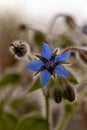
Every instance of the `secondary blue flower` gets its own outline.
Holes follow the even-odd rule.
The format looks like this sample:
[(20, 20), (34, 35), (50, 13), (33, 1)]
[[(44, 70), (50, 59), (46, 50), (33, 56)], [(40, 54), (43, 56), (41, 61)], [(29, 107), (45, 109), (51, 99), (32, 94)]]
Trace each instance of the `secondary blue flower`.
[(37, 55), (36, 54), (37, 58), (40, 58), (37, 60), (38, 59), (30, 61), (25, 67), (27, 69), (31, 71), (37, 72), (36, 73), (36, 74), (40, 72), (41, 72), (40, 75), (40, 81), (43, 86), (45, 86), (48, 82), (51, 76), (51, 74), (52, 76), (54, 72), (59, 76), (61, 76), (68, 77), (69, 75), (65, 68), (62, 64), (66, 64), (70, 62), (66, 62), (66, 59), (67, 61), (70, 55), (70, 50), (62, 54), (57, 54), (56, 55), (57, 51), (58, 50), (52, 51), (52, 49), (48, 44), (44, 43), (42, 45), (41, 56)]
[(82, 32), (86, 34), (87, 34), (87, 24), (85, 24), (82, 28)]

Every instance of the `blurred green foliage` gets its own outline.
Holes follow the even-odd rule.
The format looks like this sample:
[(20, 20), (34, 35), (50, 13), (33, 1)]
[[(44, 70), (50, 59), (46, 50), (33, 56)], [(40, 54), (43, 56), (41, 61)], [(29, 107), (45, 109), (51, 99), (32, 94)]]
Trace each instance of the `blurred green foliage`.
[(54, 86), (54, 82), (55, 83), (53, 78), (51, 78), (48, 83), (47, 86), (47, 88), (50, 88)]
[(68, 47), (74, 44), (72, 40), (71, 41), (70, 37), (64, 34), (62, 34), (62, 36), (61, 34), (59, 38), (61, 41), (60, 47), (63, 48)]
[(36, 31), (34, 36), (35, 42), (36, 40), (37, 45), (41, 47), (43, 41), (46, 42), (46, 40), (45, 36), (42, 32), (38, 31)]
[(36, 114), (33, 113), (33, 114), (28, 115), (22, 118), (18, 123), (15, 130), (48, 130), (48, 124), (46, 120), (40, 115)]
[(69, 82), (73, 84), (73, 85), (77, 85), (78, 83), (78, 81), (75, 75), (74, 75), (69, 71), (68, 70), (69, 76), (68, 78), (67, 78)]
[(3, 111), (0, 110), (0, 130), (15, 130), (15, 127), (18, 121), (17, 117), (15, 116), (11, 113)]
[(12, 100), (10, 104), (11, 108), (16, 109), (19, 104), (25, 100), (24, 96), (22, 97), (18, 97)]
[(8, 85), (14, 85), (20, 82), (21, 78), (21, 75), (18, 73), (14, 73), (16, 72), (12, 73), (9, 73), (4, 75), (0, 80), (0, 87), (4, 87)]
[(73, 112), (73, 105), (69, 103), (66, 103), (64, 107), (64, 109), (67, 114), (68, 116), (68, 114), (72, 114)]
[(41, 86), (43, 85), (41, 85), (39, 77), (37, 77), (37, 78), (33, 84), (31, 85), (31, 89), (30, 87), (28, 91), (27, 90), (28, 93), (33, 92), (43, 87)]

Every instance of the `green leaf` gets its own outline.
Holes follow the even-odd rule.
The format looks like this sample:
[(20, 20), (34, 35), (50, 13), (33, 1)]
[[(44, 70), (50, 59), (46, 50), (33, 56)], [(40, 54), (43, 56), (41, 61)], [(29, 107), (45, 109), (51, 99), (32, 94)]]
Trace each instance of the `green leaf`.
[(20, 103), (24, 101), (26, 99), (23, 97), (19, 97), (14, 99), (13, 99), (11, 103), (10, 102), (10, 106), (14, 109), (16, 109)]
[(63, 87), (64, 85), (64, 81), (62, 77), (61, 76), (57, 76), (57, 79), (55, 83), (55, 86)]
[(35, 35), (34, 36), (35, 40), (37, 44), (37, 45), (41, 46), (43, 41), (46, 42), (46, 40), (44, 34), (39, 31), (36, 31)]
[(35, 113), (28, 115), (23, 118), (19, 121), (15, 130), (48, 130), (48, 124), (46, 120), (41, 116), (37, 114), (33, 114)]
[(67, 73), (69, 73), (69, 77), (67, 78), (69, 82), (75, 85), (79, 84), (78, 83), (78, 82), (75, 76), (70, 72)]
[(72, 114), (73, 112), (73, 105), (69, 103), (66, 103), (64, 107), (66, 113), (68, 114)]
[(47, 85), (47, 88), (53, 87), (55, 82), (54, 83), (54, 79), (52, 78), (51, 78)]
[(0, 112), (0, 130), (14, 130), (16, 125), (18, 121), (18, 120), (13, 114), (6, 112), (2, 112), (4, 111)]
[(70, 46), (73, 45), (73, 42), (68, 35), (63, 34), (63, 35), (60, 36), (61, 43), (60, 46), (61, 48), (65, 48)]
[(3, 79), (0, 79), (0, 87), (5, 87), (3, 86), (12, 85), (10, 84), (14, 85), (20, 82), (21, 76), (19, 73), (9, 73), (5, 75), (1, 78)]
[(39, 77), (38, 76), (36, 80), (31, 87), (27, 92), (28, 93), (33, 92), (43, 87), (41, 86), (43, 85), (41, 85)]

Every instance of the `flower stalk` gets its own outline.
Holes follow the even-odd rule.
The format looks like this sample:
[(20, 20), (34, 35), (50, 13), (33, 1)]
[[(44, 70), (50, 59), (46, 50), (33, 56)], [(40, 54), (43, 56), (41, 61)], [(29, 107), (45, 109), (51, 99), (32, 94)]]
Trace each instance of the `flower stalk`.
[(64, 114), (63, 114), (59, 124), (58, 125), (57, 130), (63, 130), (64, 127), (67, 119), (69, 115), (68, 115), (66, 111), (65, 110)]
[(46, 117), (47, 122), (49, 123), (49, 97), (47, 96), (45, 96), (45, 105)]
[(66, 48), (61, 52), (64, 53), (67, 51), (71, 50), (71, 52), (79, 51), (80, 49), (80, 48), (76, 46), (73, 46)]

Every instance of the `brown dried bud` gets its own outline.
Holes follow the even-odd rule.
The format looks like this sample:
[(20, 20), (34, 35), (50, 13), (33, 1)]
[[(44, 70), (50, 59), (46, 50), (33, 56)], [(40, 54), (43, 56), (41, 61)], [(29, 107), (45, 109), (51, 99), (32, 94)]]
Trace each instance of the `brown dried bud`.
[(16, 41), (15, 41), (12, 43), (11, 44), (9, 48), (9, 50), (14, 57), (18, 59), (19, 59), (27, 55), (28, 57), (30, 54), (30, 48), (29, 46), (26, 42), (22, 41), (18, 41), (20, 40)]
[(65, 18), (67, 25), (72, 29), (74, 29), (76, 27), (76, 23), (73, 17), (72, 16), (68, 16), (68, 14)]
[(69, 99), (67, 100), (71, 102), (75, 100), (75, 94), (74, 89), (69, 85), (71, 84), (66, 84), (65, 88), (64, 86), (63, 89), (62, 94), (65, 99)]
[(26, 24), (20, 24), (19, 27), (19, 31), (25, 31), (29, 29), (28, 25)]
[(53, 99), (54, 99), (56, 103), (60, 103), (62, 99), (62, 95), (60, 87), (54, 87), (53, 90)]
[(80, 50), (79, 52), (79, 56), (82, 61), (86, 64), (87, 64), (87, 50)]

